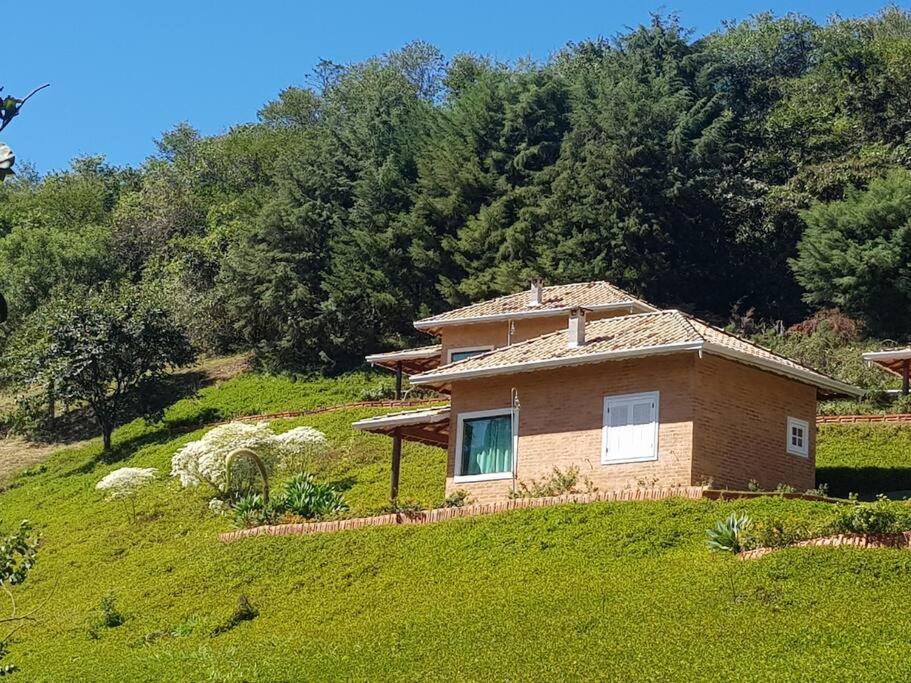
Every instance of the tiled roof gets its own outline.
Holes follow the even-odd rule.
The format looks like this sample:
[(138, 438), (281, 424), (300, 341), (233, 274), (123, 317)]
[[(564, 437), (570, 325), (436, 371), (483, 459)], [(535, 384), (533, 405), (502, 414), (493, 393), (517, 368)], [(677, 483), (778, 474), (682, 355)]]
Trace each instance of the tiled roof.
[(425, 346), (373, 354), (366, 356), (366, 361), (371, 362), (390, 361), (431, 358), (440, 355), (442, 346), (439, 344)]
[(528, 290), (473, 304), (417, 321), (414, 326), (419, 329), (429, 329), (452, 324), (492, 320), (550, 315), (576, 307), (583, 307), (595, 310), (609, 308), (629, 308), (636, 311), (653, 311), (654, 307), (607, 282), (591, 282), (552, 286), (542, 288), (541, 304), (535, 306), (529, 305), (530, 294)]
[(868, 352), (863, 354), (863, 359), (869, 363), (876, 364), (892, 373), (902, 376), (905, 363), (911, 360), (911, 348), (896, 349), (874, 352)]
[(675, 310), (669, 310), (603, 319), (587, 323), (585, 330), (586, 342), (578, 347), (569, 347), (567, 330), (562, 330), (513, 345), (481, 354), (411, 377), (411, 384), (440, 385), (458, 379), (522, 372), (555, 367), (685, 351), (701, 351), (726, 357), (794, 378), (830, 393), (858, 395), (860, 390), (805, 367), (793, 361)]
[(382, 428), (423, 424), (430, 424), (447, 420), (449, 415), (450, 409), (449, 405), (439, 407), (397, 412), (363, 419), (352, 423), (355, 428), (367, 431)]

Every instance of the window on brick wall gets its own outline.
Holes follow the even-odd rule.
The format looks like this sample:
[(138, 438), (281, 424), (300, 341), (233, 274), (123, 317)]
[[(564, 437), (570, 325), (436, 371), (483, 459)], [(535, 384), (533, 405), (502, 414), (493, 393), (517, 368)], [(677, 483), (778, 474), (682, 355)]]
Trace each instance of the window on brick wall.
[(809, 457), (809, 426), (807, 422), (793, 417), (788, 417), (787, 424), (787, 452), (802, 457)]
[(511, 478), (515, 443), (513, 431), (513, 411), (509, 409), (462, 413), (458, 415), (455, 473), (455, 482), (467, 482)]
[(658, 416), (659, 392), (648, 393), (608, 396), (604, 398), (604, 406), (602, 440), (602, 464), (614, 464), (658, 460)]

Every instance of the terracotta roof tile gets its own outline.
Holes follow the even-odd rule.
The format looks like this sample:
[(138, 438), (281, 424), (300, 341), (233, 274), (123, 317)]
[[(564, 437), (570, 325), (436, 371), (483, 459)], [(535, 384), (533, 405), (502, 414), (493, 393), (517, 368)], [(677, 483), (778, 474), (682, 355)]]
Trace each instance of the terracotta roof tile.
[(476, 321), (477, 319), (532, 316), (567, 310), (574, 307), (597, 308), (629, 306), (639, 311), (652, 311), (654, 307), (605, 281), (590, 282), (544, 287), (542, 291), (542, 304), (535, 306), (529, 305), (530, 294), (528, 290), (473, 304), (414, 322), (416, 328), (423, 329), (462, 322)]
[(568, 330), (562, 330), (513, 345), (497, 349), (437, 368), (410, 378), (413, 384), (445, 384), (454, 379), (529, 371), (541, 368), (605, 361), (624, 357), (643, 356), (682, 351), (702, 351), (728, 357), (797, 379), (833, 393), (858, 394), (859, 390), (801, 365), (793, 361), (675, 310), (668, 310), (596, 320), (586, 324), (585, 343), (575, 348), (568, 345)]

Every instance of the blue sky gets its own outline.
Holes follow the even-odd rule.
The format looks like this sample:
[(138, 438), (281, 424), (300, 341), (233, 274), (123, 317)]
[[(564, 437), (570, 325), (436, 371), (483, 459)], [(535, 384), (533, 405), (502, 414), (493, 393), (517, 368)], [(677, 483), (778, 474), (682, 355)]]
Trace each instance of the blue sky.
[(838, 3), (776, 0), (709, 2), (658, 0), (653, 3), (594, 1), (487, 1), (325, 2), (174, 0), (19, 0), (3, 4), (2, 19), (6, 46), (0, 80), (8, 93), (21, 96), (44, 81), (53, 85), (30, 101), (22, 113), (0, 136), (19, 156), (43, 172), (65, 168), (76, 155), (101, 153), (116, 165), (137, 164), (154, 151), (154, 138), (178, 122), (187, 120), (206, 134), (217, 133), (236, 123), (254, 120), (258, 109), (287, 85), (302, 83), (320, 57), (346, 63), (393, 50), (417, 38), (432, 42), (448, 56), (465, 51), (488, 54), (505, 61), (526, 56), (541, 60), (568, 42), (615, 33), (647, 21), (652, 10), (678, 12), (684, 24), (703, 34), (717, 28), (723, 19), (739, 19), (760, 11), (798, 11), (823, 21), (834, 14), (853, 16), (875, 13), (884, 3), (853, 0)]

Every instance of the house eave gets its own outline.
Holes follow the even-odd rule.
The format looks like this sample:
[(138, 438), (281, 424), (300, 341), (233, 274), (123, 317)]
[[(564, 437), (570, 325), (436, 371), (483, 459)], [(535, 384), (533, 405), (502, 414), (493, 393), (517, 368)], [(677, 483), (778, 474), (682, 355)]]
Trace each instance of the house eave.
[(453, 381), (527, 372), (631, 358), (701, 350), (704, 342), (698, 341), (611, 351), (586, 355), (546, 359), (485, 368), (444, 373), (433, 375), (416, 375), (409, 378), (412, 385), (444, 385)]

